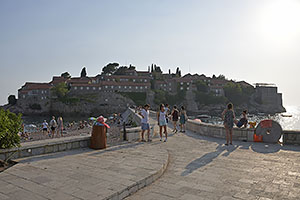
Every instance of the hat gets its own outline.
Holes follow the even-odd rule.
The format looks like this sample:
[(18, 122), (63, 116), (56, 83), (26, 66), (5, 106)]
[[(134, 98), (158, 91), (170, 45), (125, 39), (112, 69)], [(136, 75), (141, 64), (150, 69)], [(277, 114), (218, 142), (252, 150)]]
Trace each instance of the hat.
[(102, 116), (100, 116), (97, 118), (97, 122), (101, 123), (102, 124), (108, 128), (110, 128), (110, 126), (109, 125), (105, 123), (107, 119)]

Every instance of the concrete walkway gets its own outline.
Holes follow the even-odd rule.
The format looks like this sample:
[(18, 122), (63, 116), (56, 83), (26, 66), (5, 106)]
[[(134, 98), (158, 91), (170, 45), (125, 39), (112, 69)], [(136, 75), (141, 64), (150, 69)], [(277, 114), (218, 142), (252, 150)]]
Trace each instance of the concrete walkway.
[(288, 199), (300, 199), (300, 146), (282, 146), (275, 144), (236, 142), (231, 146), (224, 146), (224, 140), (199, 136), (188, 131), (186, 134), (181, 133), (169, 138), (167, 143), (163, 146), (170, 152), (170, 163), (164, 175), (157, 181), (126, 199), (131, 200), (154, 200), (158, 199), (163, 200), (179, 199), (186, 200), (205, 200), (216, 199), (220, 200), (241, 199), (249, 200), (254, 199), (262, 200), (275, 199), (281, 200)]
[(28, 158), (20, 159), (18, 164), (8, 169), (0, 174), (0, 199), (33, 200), (37, 199), (70, 200), (83, 199), (88, 200), (97, 199), (121, 199), (135, 192), (145, 186), (150, 184), (161, 176), (167, 167), (168, 161), (168, 153), (161, 143), (137, 143), (125, 144), (109, 148), (105, 150), (100, 150), (82, 149), (51, 154)]

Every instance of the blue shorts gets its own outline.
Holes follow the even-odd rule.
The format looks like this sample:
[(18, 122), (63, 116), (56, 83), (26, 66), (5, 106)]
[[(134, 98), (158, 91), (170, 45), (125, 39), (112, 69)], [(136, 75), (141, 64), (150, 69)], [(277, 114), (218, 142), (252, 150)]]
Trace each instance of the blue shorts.
[(141, 129), (144, 130), (149, 130), (150, 128), (150, 127), (149, 123), (142, 123), (141, 125)]
[(159, 120), (159, 126), (166, 126), (166, 120)]

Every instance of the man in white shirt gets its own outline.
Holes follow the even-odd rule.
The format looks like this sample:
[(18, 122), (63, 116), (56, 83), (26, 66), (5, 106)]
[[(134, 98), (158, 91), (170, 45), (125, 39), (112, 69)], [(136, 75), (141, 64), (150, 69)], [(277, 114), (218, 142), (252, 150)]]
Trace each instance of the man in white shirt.
[(139, 114), (142, 118), (141, 121), (141, 125), (142, 133), (141, 131), (142, 138), (141, 142), (145, 142), (144, 135), (144, 133), (147, 129), (148, 138), (148, 142), (149, 142), (153, 141), (150, 138), (150, 130), (149, 117), (149, 113), (150, 105), (148, 104), (146, 104), (143, 109), (139, 112)]

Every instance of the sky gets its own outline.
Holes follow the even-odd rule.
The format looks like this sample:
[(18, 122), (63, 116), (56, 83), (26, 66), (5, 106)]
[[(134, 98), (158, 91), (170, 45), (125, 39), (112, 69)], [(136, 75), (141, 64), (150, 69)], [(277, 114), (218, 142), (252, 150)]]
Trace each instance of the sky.
[(299, 79), (300, 69), (300, 0), (184, 0), (149, 0), (145, 1), (135, 0), (47, 0), (0, 0), (0, 104), (6, 104), (8, 96), (12, 94), (17, 95), (17, 90), (26, 82), (49, 82), (53, 75), (58, 75), (67, 71), (73, 76), (79, 76), (81, 69), (85, 66), (90, 77), (101, 73), (102, 67), (111, 62), (117, 62), (121, 65), (134, 65), (139, 70), (147, 70), (152, 63), (159, 65), (166, 72), (170, 69), (175, 72), (176, 67), (180, 67), (183, 74), (188, 73), (206, 74), (208, 76), (223, 74), (226, 78), (239, 81), (244, 80), (250, 83), (275, 83), (283, 94), (283, 105), (300, 105)]

